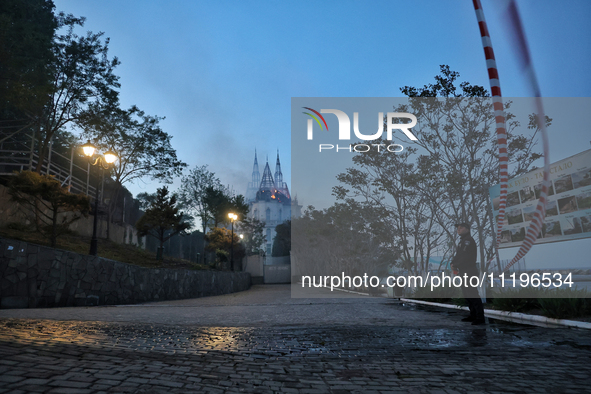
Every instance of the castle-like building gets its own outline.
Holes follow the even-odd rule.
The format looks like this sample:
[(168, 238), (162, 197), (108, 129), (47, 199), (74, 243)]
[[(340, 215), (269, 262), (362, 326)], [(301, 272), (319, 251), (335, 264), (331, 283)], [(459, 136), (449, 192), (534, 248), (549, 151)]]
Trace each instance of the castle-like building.
[(247, 189), (245, 197), (249, 204), (249, 217), (257, 219), (265, 224), (264, 232), (265, 238), (265, 245), (261, 248), (266, 251), (267, 256), (271, 256), (273, 241), (275, 234), (275, 227), (280, 224), (292, 218), (301, 216), (301, 207), (297, 202), (297, 197), (292, 200), (287, 184), (283, 179), (278, 151), (274, 176), (273, 176), (269, 167), (268, 158), (263, 171), (262, 179), (260, 174), (256, 150), (255, 155), (251, 182), (248, 183)]

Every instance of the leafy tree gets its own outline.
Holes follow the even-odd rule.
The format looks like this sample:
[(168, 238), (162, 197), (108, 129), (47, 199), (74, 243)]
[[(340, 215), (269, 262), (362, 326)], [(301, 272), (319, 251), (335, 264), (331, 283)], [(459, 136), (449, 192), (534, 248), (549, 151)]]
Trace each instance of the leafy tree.
[(249, 211), (249, 206), (245, 199), (244, 195), (235, 195), (230, 198), (230, 208), (232, 212), (238, 215), (239, 220), (244, 220), (239, 218), (246, 218)]
[(113, 74), (114, 69), (119, 63), (118, 58), (108, 59), (108, 52), (109, 39), (102, 40), (103, 33), (97, 33), (87, 32), (85, 36), (79, 36), (73, 32), (76, 26), (83, 26), (85, 18), (78, 18), (61, 13), (56, 16), (59, 31), (64, 28), (65, 33), (55, 35), (52, 47), (53, 55), (50, 67), (52, 86), (42, 111), (31, 112), (26, 115), (35, 125), (37, 138), (40, 142), (39, 153), (39, 160), (35, 170), (39, 172), (46, 154), (48, 146), (55, 134), (66, 125), (75, 123), (87, 117), (89, 109), (93, 106), (108, 108), (116, 108), (118, 101), (118, 93), (116, 89), (120, 87), (117, 76)]
[(232, 243), (236, 245), (241, 241), (235, 231), (232, 239), (232, 235), (231, 230), (221, 227), (214, 227), (206, 236), (208, 243), (206, 250), (210, 251), (214, 251), (219, 249), (226, 250), (230, 250)]
[(139, 205), (140, 209), (144, 210), (144, 211), (150, 208), (154, 203), (157, 195), (152, 193), (142, 192), (144, 193), (139, 193), (135, 198)]
[[(385, 242), (400, 252), (401, 261), (408, 265), (420, 250), (416, 245), (432, 234), (425, 232), (422, 225), (429, 216), (431, 212), (421, 212), (426, 207), (422, 203), (420, 194), (412, 186), (415, 167), (412, 161), (412, 155), (416, 153), (415, 149), (409, 148), (402, 152), (395, 154), (385, 154), (375, 151), (357, 155), (353, 159), (355, 167), (346, 169), (346, 173), (339, 174), (337, 178), (342, 184), (333, 188), (333, 193), (339, 200), (343, 200), (350, 206), (356, 201), (360, 200), (366, 211), (370, 207), (381, 209), (382, 215), (373, 215), (371, 232), (376, 236), (378, 231), (384, 236), (391, 237), (391, 240)], [(376, 143), (388, 142), (378, 139)], [(389, 229), (384, 232), (385, 226)]]
[(157, 259), (162, 259), (163, 246), (165, 241), (178, 234), (184, 235), (187, 229), (191, 227), (188, 217), (182, 213), (176, 205), (177, 203), (176, 195), (169, 196), (169, 192), (166, 186), (158, 189), (155, 197), (146, 211), (136, 224), (136, 228), (139, 236), (144, 236), (149, 235), (156, 238), (159, 242), (159, 246), (157, 254)]
[(204, 202), (211, 219), (210, 220), (213, 224), (213, 228), (217, 228), (220, 223), (226, 223), (229, 219), (227, 215), (230, 211), (230, 201), (223, 189), (210, 186), (206, 188), (205, 193)]
[[(308, 275), (339, 275), (343, 272), (353, 275), (361, 275), (375, 271), (398, 257), (396, 250), (390, 242), (390, 238), (385, 237), (381, 239), (376, 235), (381, 211), (370, 205), (361, 203), (349, 198), (345, 203), (336, 203), (328, 209), (318, 210), (311, 206), (306, 209), (302, 217), (291, 220), (292, 232), (291, 242), (292, 252), (292, 257), (296, 260), (301, 273)], [(389, 226), (383, 226), (387, 230)]]
[(272, 257), (289, 256), (291, 249), (291, 220), (288, 220), (276, 226), (275, 231), (276, 231), (276, 235), (273, 241), (272, 253)]
[(29, 171), (22, 171), (9, 179), (9, 190), (12, 200), (20, 204), (31, 214), (37, 230), (49, 238), (51, 248), (55, 247), (57, 238), (69, 231), (69, 226), (74, 222), (89, 213), (90, 207), (90, 197), (83, 195), (70, 193), (66, 188), (61, 187), (60, 182), (48, 175), (42, 175)]
[[(473, 222), (475, 231), (474, 236), (479, 245), (480, 261), (485, 262), (493, 254), (493, 220), (489, 202), (488, 186), (498, 183), (498, 161), (494, 111), (488, 93), (483, 87), (463, 82), (456, 86), (459, 73), (450, 70), (449, 66), (441, 66), (441, 74), (435, 77), (436, 83), (417, 88), (406, 86), (400, 90), (410, 99), (410, 110), (419, 118), (418, 126), (413, 129), (421, 136), (415, 143), (420, 147), (420, 154), (417, 159), (417, 174), (419, 181), (416, 185), (423, 198), (433, 206), (441, 229), (447, 233), (450, 240), (454, 238), (452, 223), (459, 221)], [(511, 159), (510, 178), (529, 171), (533, 162), (542, 156), (534, 151), (538, 129), (534, 116), (530, 115), (528, 124), (529, 136), (517, 134), (521, 124), (509, 111), (512, 103), (506, 100), (505, 105), (508, 154)], [(546, 125), (550, 125), (551, 119), (546, 116)], [(436, 99), (444, 96), (446, 100)]]
[(40, 113), (51, 90), (51, 72), (50, 65), (53, 60), (52, 48), (53, 44), (53, 39), (58, 23), (53, 13), (54, 3), (48, 0), (5, 0), (0, 3), (0, 74), (2, 78), (0, 85), (0, 117), (4, 120), (15, 120), (19, 122), (12, 132), (31, 124), (27, 116), (33, 113)]
[[(465, 82), (455, 85), (459, 74), (450, 70), (448, 66), (441, 66), (441, 74), (435, 77), (435, 83), (416, 88), (407, 86), (400, 90), (409, 97), (409, 105), (396, 107), (395, 112), (410, 112), (416, 115), (419, 123), (413, 129), (418, 138), (414, 145), (397, 154), (388, 154), (372, 151), (357, 155), (353, 159), (354, 166), (336, 178), (342, 183), (333, 189), (333, 194), (340, 200), (354, 199), (367, 207), (381, 210), (380, 215), (372, 219), (368, 232), (398, 251), (401, 263), (405, 268), (425, 273), (429, 259), (435, 252), (444, 256), (452, 254), (455, 235), (453, 224), (459, 221), (473, 222), (475, 230), (474, 237), (480, 246), (480, 262), (492, 256), (492, 213), (489, 206), (488, 187), (498, 182), (498, 161), (496, 150), (495, 119), (491, 101), (485, 88)], [(538, 128), (530, 115), (530, 136), (518, 135), (519, 122), (508, 111), (512, 103), (508, 101), (505, 105), (510, 158), (514, 158), (512, 176), (528, 171), (533, 161), (540, 157), (533, 149)]]
[[(208, 225), (213, 224), (213, 228), (217, 227), (220, 223), (228, 223), (228, 213), (233, 212), (244, 218), (248, 210), (248, 206), (241, 195), (233, 196), (221, 183), (214, 173), (208, 170), (207, 165), (194, 167), (188, 174), (182, 178), (181, 186), (179, 192), (180, 197), (179, 199), (182, 204), (194, 217), (199, 217), (201, 224), (203, 233), (205, 233)], [(206, 236), (203, 240), (204, 243), (203, 248), (205, 248)]]
[[(404, 151), (394, 154), (372, 151), (353, 156), (353, 166), (337, 177), (341, 184), (332, 190), (338, 201), (343, 201), (351, 212), (362, 212), (350, 205), (353, 200), (360, 204), (369, 225), (365, 231), (378, 241), (378, 247), (396, 251), (400, 265), (407, 269), (424, 273), (428, 267), (429, 258), (436, 253), (444, 257), (452, 255), (455, 235), (453, 224), (460, 221), (473, 222), (474, 236), (480, 246), (480, 261), (485, 262), (493, 253), (493, 222), (488, 193), (489, 186), (498, 183), (498, 161), (494, 111), (486, 89), (464, 82), (457, 85), (458, 73), (450, 70), (448, 66), (441, 66), (441, 74), (435, 77), (435, 82), (420, 88), (406, 86), (400, 90), (409, 97), (409, 104), (395, 108), (395, 112), (412, 112), (419, 121), (412, 131), (419, 137), (413, 146), (405, 147)], [(517, 134), (520, 124), (510, 112), (511, 102), (505, 102), (509, 153), (511, 160), (511, 176), (527, 172), (534, 160), (540, 157), (534, 150), (538, 126), (533, 115), (529, 115), (528, 136)], [(375, 143), (389, 142), (378, 139)]]
[(200, 218), (203, 234), (206, 230), (207, 224), (212, 217), (206, 201), (207, 195), (206, 190), (211, 187), (218, 190), (222, 188), (221, 182), (215, 175), (215, 174), (207, 169), (207, 165), (198, 166), (190, 170), (189, 174), (183, 177), (181, 183), (181, 187), (179, 191), (179, 200), (193, 216)]
[(163, 118), (147, 115), (133, 105), (129, 110), (113, 109), (106, 110), (95, 104), (81, 117), (79, 123), (84, 129), (83, 136), (94, 141), (103, 151), (112, 150), (117, 154), (118, 159), (113, 165), (110, 173), (115, 185), (110, 199), (109, 210), (110, 219), (116, 207), (116, 203), (125, 183), (148, 177), (152, 180), (170, 182), (176, 176), (180, 176), (186, 164), (177, 159), (176, 152), (171, 145), (171, 136), (161, 129), (159, 123)]
[(221, 224), (229, 223), (230, 220), (228, 216), (229, 213), (235, 213), (239, 218), (244, 217), (247, 215), (249, 208), (242, 195), (230, 196), (226, 189), (209, 187), (205, 191), (205, 196), (204, 200), (206, 208), (210, 215), (214, 228)]
[(240, 240), (235, 231), (232, 238), (232, 231), (225, 228), (215, 227), (205, 236), (208, 243), (205, 250), (211, 251), (215, 251), (219, 263), (223, 263), (229, 261), (229, 257), (232, 253), (235, 261), (239, 261), (245, 256), (245, 248), (240, 244)]
[(264, 232), (265, 223), (260, 221), (255, 218), (250, 219), (250, 218), (245, 217), (239, 224), (237, 228), (239, 232), (243, 234), (244, 238), (242, 241), (245, 247), (245, 251), (247, 255), (251, 255), (258, 254), (263, 250), (261, 247), (265, 241), (265, 237)]
[(78, 123), (84, 128), (83, 136), (96, 142), (97, 145), (105, 150), (112, 150), (118, 155), (118, 159), (114, 166), (112, 173), (114, 180), (121, 185), (142, 178), (148, 177), (152, 180), (171, 182), (174, 177), (180, 176), (186, 164), (177, 159), (176, 152), (171, 143), (172, 137), (161, 129), (159, 122), (165, 118), (147, 115), (134, 105), (128, 111), (117, 108), (110, 108), (106, 109), (95, 104), (91, 106)]

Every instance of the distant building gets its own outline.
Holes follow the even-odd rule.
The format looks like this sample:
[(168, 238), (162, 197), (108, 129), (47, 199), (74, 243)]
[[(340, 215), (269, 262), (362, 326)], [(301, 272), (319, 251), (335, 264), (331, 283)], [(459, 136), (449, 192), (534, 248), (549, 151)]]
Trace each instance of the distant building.
[(278, 151), (274, 178), (271, 172), (268, 161), (265, 165), (261, 179), (259, 170), (256, 152), (253, 166), (252, 179), (248, 184), (245, 197), (249, 204), (249, 218), (254, 218), (265, 223), (264, 233), (265, 237), (265, 244), (263, 248), (268, 256), (271, 256), (273, 241), (275, 234), (275, 227), (280, 224), (292, 218), (301, 216), (301, 207), (297, 202), (297, 197), (292, 201), (287, 183), (283, 181), (280, 160)]

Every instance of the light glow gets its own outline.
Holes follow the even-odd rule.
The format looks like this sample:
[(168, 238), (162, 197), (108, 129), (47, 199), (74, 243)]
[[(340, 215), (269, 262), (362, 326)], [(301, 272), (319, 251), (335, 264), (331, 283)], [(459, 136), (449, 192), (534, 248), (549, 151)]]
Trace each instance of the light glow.
[(86, 157), (91, 157), (93, 156), (96, 149), (96, 147), (88, 141), (86, 144), (82, 145), (82, 149)]
[(114, 163), (117, 159), (118, 158), (116, 154), (114, 152), (110, 151), (109, 151), (105, 153), (104, 156), (106, 163), (110, 164)]

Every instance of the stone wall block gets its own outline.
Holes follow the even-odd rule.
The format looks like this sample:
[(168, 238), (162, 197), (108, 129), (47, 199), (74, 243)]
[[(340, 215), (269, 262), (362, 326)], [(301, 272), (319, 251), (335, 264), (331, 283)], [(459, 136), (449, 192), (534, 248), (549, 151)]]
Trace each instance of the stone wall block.
[(87, 265), (88, 259), (84, 259), (80, 256), (79, 258), (75, 259), (68, 260), (68, 262), (73, 269), (78, 270), (85, 270)]
[(54, 269), (56, 268), (49, 270), (49, 277), (52, 278), (61, 279), (61, 278), (63, 275), (65, 280), (65, 271), (63, 274), (62, 271), (59, 269)]
[(80, 288), (86, 291), (91, 290), (92, 288), (92, 282), (88, 282), (83, 280), (81, 282)]
[(49, 271), (56, 269), (61, 269), (61, 262), (58, 260), (56, 260), (54, 254), (47, 251), (42, 248), (37, 255), (37, 266), (41, 270)]
[(63, 258), (64, 256), (64, 251), (62, 251), (58, 249), (49, 249), (48, 251), (50, 254), (53, 253), (53, 258), (58, 261), (63, 262), (67, 260)]
[(36, 253), (34, 254), (29, 254), (27, 258), (27, 268), (34, 268), (32, 267), (38, 268), (39, 266), (38, 260), (37, 258), (38, 254)]
[(8, 267), (9, 261), (9, 259), (3, 256), (1, 256), (0, 259), (0, 279), (2, 276), (3, 278)]
[(26, 268), (26, 274), (28, 278), (35, 278), (37, 277), (39, 273), (36, 267), (29, 267), (31, 268)]
[(14, 284), (6, 278), (5, 277), (1, 277), (3, 278), (0, 278), (0, 294), (6, 293), (6, 294), (10, 293), (9, 288), (13, 287)]
[(38, 285), (37, 281), (33, 278), (28, 278), (27, 282), (28, 286), (28, 294), (30, 298), (37, 298), (38, 294)]
[(15, 272), (14, 274), (10, 274), (5, 276), (6, 279), (13, 284), (17, 284), (19, 282), (19, 278), (17, 274)]
[(44, 294), (45, 290), (47, 286), (47, 282), (42, 280), (38, 280), (37, 283), (37, 291), (38, 297), (42, 297)]
[(19, 294), (19, 297), (28, 297), (28, 285), (26, 280), (22, 280), (17, 283), (16, 282), (16, 286), (15, 290), (16, 294)]

